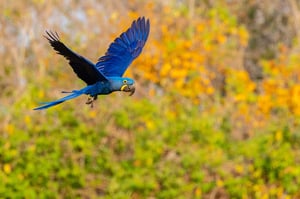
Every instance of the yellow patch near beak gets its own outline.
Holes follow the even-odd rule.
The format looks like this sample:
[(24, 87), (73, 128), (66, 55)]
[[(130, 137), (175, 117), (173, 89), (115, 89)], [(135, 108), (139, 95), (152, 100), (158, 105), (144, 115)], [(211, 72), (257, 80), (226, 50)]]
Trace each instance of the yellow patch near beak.
[(123, 85), (120, 90), (123, 91), (124, 91), (125, 88), (129, 86), (127, 85)]

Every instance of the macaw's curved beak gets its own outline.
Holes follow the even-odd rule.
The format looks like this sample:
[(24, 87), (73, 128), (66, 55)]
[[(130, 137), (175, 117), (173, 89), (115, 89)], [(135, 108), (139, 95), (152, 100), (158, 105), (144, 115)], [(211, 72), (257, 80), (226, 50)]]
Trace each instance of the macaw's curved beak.
[(135, 92), (135, 86), (133, 85), (131, 86), (129, 86), (130, 92), (129, 96), (132, 96)]
[(135, 86), (133, 85), (124, 85), (121, 87), (121, 91), (128, 92), (130, 92), (129, 96), (132, 96), (135, 92)]

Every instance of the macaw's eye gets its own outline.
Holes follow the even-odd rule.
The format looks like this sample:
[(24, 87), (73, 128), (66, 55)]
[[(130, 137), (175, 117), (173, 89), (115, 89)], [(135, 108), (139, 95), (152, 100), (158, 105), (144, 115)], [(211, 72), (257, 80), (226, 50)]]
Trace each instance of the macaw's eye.
[(127, 80), (123, 80), (123, 84), (127, 84)]

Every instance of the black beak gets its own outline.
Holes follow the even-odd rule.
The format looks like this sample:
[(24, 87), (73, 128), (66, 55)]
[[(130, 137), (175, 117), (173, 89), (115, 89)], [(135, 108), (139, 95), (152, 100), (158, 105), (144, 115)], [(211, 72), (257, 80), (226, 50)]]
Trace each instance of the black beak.
[(132, 96), (135, 92), (135, 86), (133, 85), (131, 86), (129, 86), (130, 93), (129, 96)]
[(121, 91), (128, 92), (130, 92), (129, 96), (132, 96), (135, 92), (135, 86), (133, 85), (124, 85), (123, 87), (122, 85)]

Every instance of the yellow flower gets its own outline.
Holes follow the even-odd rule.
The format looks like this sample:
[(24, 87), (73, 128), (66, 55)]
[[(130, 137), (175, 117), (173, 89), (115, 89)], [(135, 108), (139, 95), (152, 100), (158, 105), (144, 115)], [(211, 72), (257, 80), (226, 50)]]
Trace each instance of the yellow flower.
[(283, 198), (284, 191), (282, 187), (277, 187), (276, 190), (276, 194), (277, 198)]
[(45, 94), (43, 90), (41, 89), (38, 93), (38, 98), (44, 98)]
[[(114, 20), (118, 19), (119, 15), (119, 13), (115, 11), (116, 12), (112, 12), (110, 16), (111, 19)], [(91, 10), (94, 11), (94, 9), (89, 9), (88, 12)], [(95, 13), (90, 13), (93, 14)]]
[(129, 11), (128, 16), (129, 14), (129, 18), (130, 17), (133, 19), (135, 19), (139, 17), (139, 14), (138, 13), (133, 11)]
[(172, 61), (172, 65), (176, 66), (180, 66), (181, 62), (181, 60), (177, 57), (174, 58), (170, 61)]
[(194, 192), (195, 196), (198, 198), (200, 198), (202, 195), (202, 190), (201, 189), (197, 187)]
[(227, 37), (222, 34), (218, 34), (217, 37), (217, 41), (221, 44), (225, 43), (227, 39)]
[(288, 89), (278, 88), (276, 92), (277, 98), (276, 104), (280, 107), (287, 107), (288, 105), (288, 99), (290, 98), (289, 94), (289, 90)]
[(170, 75), (171, 77), (177, 79), (175, 78), (180, 78), (188, 76), (187, 75), (187, 70), (181, 69), (173, 69), (170, 71)]
[(171, 69), (171, 67), (170, 63), (166, 63), (164, 64), (163, 65), (161, 69), (160, 74), (162, 76), (167, 76), (169, 73)]
[(96, 111), (92, 110), (89, 112), (89, 116), (92, 118), (95, 118), (97, 115)]
[(184, 85), (184, 80), (181, 78), (180, 78), (176, 80), (174, 86), (175, 84), (175, 87), (179, 89), (183, 87)]
[(258, 97), (258, 108), (260, 109), (262, 113), (267, 114), (269, 113), (272, 107), (272, 103), (271, 98), (269, 95), (262, 95)]
[(243, 165), (238, 164), (238, 165), (235, 166), (235, 168), (236, 172), (240, 174), (244, 172), (244, 168)]
[(165, 25), (161, 25), (161, 30), (164, 35), (165, 35), (169, 34), (168, 29), (169, 28)]
[(242, 46), (246, 46), (248, 42), (249, 36), (249, 35), (246, 29), (245, 28), (241, 28), (239, 29), (239, 33), (240, 41)]
[(234, 96), (235, 101), (240, 102), (241, 101), (245, 101), (246, 97), (246, 96), (243, 92), (242, 94), (238, 94)]
[(7, 124), (5, 127), (5, 131), (9, 134), (13, 134), (15, 127), (11, 124)]
[(300, 85), (296, 84), (298, 85), (294, 85), (292, 88), (291, 93), (292, 91), (291, 96), (291, 101), (293, 109), (293, 111), (296, 115), (300, 115), (300, 102), (299, 104), (300, 100)]
[(283, 137), (283, 136), (281, 131), (277, 131), (275, 134), (275, 139), (277, 142), (281, 142)]
[(146, 126), (149, 130), (153, 130), (155, 128), (155, 124), (150, 120), (146, 120), (146, 123), (145, 121)]
[(26, 115), (24, 119), (24, 121), (27, 126), (31, 124), (31, 120), (30, 116)]
[(135, 160), (133, 163), (135, 167), (140, 167), (141, 165), (141, 161), (139, 160)]
[(9, 164), (4, 164), (3, 169), (3, 171), (7, 174), (11, 173), (11, 165)]
[(207, 86), (206, 89), (206, 93), (209, 94), (213, 94), (214, 92), (214, 88), (211, 86)]
[(224, 186), (224, 182), (220, 179), (219, 178), (216, 182), (217, 187), (223, 187)]

